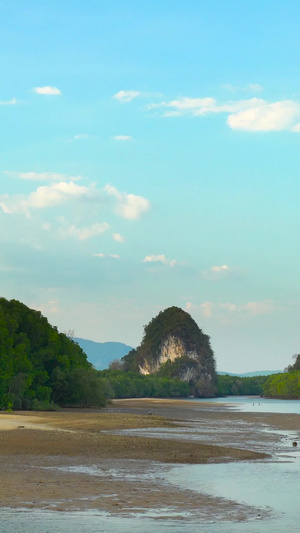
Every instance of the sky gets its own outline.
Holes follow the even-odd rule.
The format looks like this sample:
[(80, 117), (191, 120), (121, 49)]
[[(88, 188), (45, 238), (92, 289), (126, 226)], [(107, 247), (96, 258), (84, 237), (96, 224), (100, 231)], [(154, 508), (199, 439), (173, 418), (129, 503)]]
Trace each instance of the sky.
[(120, 341), (135, 347), (141, 343), (144, 325), (166, 307), (177, 306), (189, 312), (202, 330), (210, 336), (219, 371), (281, 370), (291, 363), (293, 354), (300, 352), (299, 209), (300, 177), (300, 3), (295, 0), (169, 0), (161, 1), (52, 0), (0, 1), (0, 127), (0, 267), (1, 295), (39, 310), (62, 332), (74, 331), (76, 336), (101, 342)]

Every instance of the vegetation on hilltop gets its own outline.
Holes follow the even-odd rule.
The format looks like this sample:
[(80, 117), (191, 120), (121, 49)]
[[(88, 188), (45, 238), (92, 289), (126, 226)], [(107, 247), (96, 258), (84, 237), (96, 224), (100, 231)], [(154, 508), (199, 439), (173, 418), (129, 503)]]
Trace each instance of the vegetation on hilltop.
[(56, 328), (51, 326), (45, 317), (38, 311), (33, 310), (16, 300), (9, 301), (4, 298), (0, 298), (0, 409), (12, 408), (17, 409), (46, 409), (55, 408), (55, 405), (94, 406), (105, 406), (105, 399), (101, 382), (81, 348), (64, 334), (58, 332)]
[(287, 368), (287, 371), (290, 372), (296, 371), (300, 371), (300, 354), (295, 354), (293, 357), (293, 358), (295, 361), (293, 365), (289, 365)]
[(212, 355), (212, 351), (210, 346), (209, 337), (202, 332), (196, 323), (188, 313), (177, 307), (173, 306), (161, 312), (149, 322), (149, 324), (144, 327), (144, 334), (141, 349), (150, 351), (153, 356), (157, 355), (162, 340), (170, 335), (180, 338), (187, 350), (192, 351), (197, 350), (200, 344), (204, 351)]
[(173, 336), (179, 338), (183, 343), (187, 351), (196, 351), (200, 346), (203, 357), (211, 359), (214, 365), (213, 354), (210, 344), (209, 336), (204, 334), (189, 314), (178, 307), (173, 306), (161, 312), (149, 322), (149, 324), (144, 326), (144, 334), (141, 345), (135, 350), (131, 350), (127, 355), (122, 358), (125, 370), (137, 371), (137, 365), (147, 359), (154, 360), (159, 357), (159, 352), (162, 341), (169, 336)]
[(276, 374), (269, 377), (264, 386), (263, 392), (265, 396), (269, 397), (273, 397), (291, 399), (300, 399), (300, 354), (297, 354), (292, 357), (295, 359), (295, 363), (287, 367), (287, 372), (283, 373)]
[[(190, 392), (198, 396), (214, 396), (216, 392), (216, 377), (214, 355), (210, 345), (209, 336), (203, 333), (196, 323), (188, 313), (177, 307), (173, 306), (161, 312), (144, 327), (144, 335), (141, 345), (135, 350), (131, 350), (122, 360), (124, 371), (139, 372), (141, 368), (153, 368), (151, 374), (159, 377), (189, 380)], [(160, 364), (158, 369), (155, 364), (160, 360), (162, 347), (165, 341), (171, 337), (179, 340), (184, 348), (184, 353), (173, 361), (169, 360)]]

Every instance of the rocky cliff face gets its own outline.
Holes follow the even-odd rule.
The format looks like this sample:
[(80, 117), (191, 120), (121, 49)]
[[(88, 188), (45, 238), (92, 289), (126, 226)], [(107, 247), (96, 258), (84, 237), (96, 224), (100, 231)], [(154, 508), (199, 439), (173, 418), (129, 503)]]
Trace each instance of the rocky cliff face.
[(175, 377), (190, 383), (192, 393), (198, 396), (214, 396), (216, 389), (216, 376), (214, 358), (208, 336), (203, 333), (189, 314), (177, 307), (172, 307), (162, 312), (145, 327), (145, 334), (141, 345), (122, 359), (127, 370), (138, 371), (143, 374), (156, 374), (168, 377)]
[[(187, 351), (181, 339), (173, 335), (169, 335), (166, 339), (162, 340), (158, 355), (156, 359), (151, 361), (144, 360), (142, 365), (139, 365), (139, 369), (142, 374), (150, 374), (158, 371), (161, 366), (168, 361), (173, 362), (177, 359), (185, 356), (191, 359), (197, 360), (197, 351)], [(184, 379), (187, 381), (192, 378), (188, 379)]]

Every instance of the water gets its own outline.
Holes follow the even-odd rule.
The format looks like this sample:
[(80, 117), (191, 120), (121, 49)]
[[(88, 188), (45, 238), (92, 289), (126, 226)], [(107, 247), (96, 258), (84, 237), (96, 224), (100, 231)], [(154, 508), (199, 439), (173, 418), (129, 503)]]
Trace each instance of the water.
[[(272, 514), (271, 518), (249, 522), (225, 524), (215, 523), (211, 530), (216, 533), (282, 533), (282, 531), (299, 531), (299, 526), (300, 463), (299, 448), (291, 449), (290, 444), (292, 439), (299, 439), (299, 433), (296, 435), (291, 432), (280, 431), (281, 437), (281, 449), (277, 449), (275, 460), (265, 462), (237, 463), (202, 465), (186, 465), (179, 467), (173, 467), (169, 474), (168, 479), (176, 485), (186, 488), (191, 486), (200, 493), (205, 493), (212, 496), (226, 498), (244, 504), (270, 510)], [(240, 397), (217, 398), (210, 401), (221, 406), (225, 403), (233, 409), (245, 412), (300, 414), (300, 400), (288, 400), (268, 399), (257, 397)], [(200, 403), (208, 400), (198, 399)], [(208, 524), (208, 528), (201, 531), (210, 531)]]
[[(158, 530), (162, 533), (181, 533), (186, 526), (189, 527), (187, 523), (175, 521), (168, 517), (168, 511), (165, 512), (166, 518), (162, 521), (153, 516), (152, 518), (146, 517), (137, 517), (131, 518), (111, 516), (105, 513), (99, 513), (90, 511), (80, 512), (67, 512), (69, 513), (47, 511), (25, 510), (13, 511), (9, 509), (3, 509), (0, 513), (0, 529), (1, 533), (100, 533), (116, 532), (129, 533), (153, 533)], [(197, 529), (192, 523), (189, 532), (196, 533)]]
[(300, 414), (300, 400), (291, 400), (269, 399), (256, 396), (229, 396), (225, 398), (200, 399), (192, 398), (190, 399), (193, 401), (201, 403), (199, 404), (208, 402), (219, 405), (221, 408), (223, 403), (234, 409), (240, 410), (244, 412), (278, 413), (283, 414), (283, 413), (290, 414)]
[(177, 485), (187, 488), (192, 485), (194, 489), (202, 493), (233, 500), (237, 502), (255, 506), (263, 510), (270, 509), (272, 517), (254, 524), (240, 523), (240, 531), (255, 532), (267, 532), (278, 533), (284, 531), (297, 531), (296, 525), (299, 519), (300, 462), (297, 460), (292, 462), (254, 463), (240, 463), (205, 465), (174, 467), (169, 474), (170, 481)]
[[(212, 514), (211, 520), (202, 520), (197, 522), (186, 513), (179, 515), (176, 511), (176, 520), (172, 509), (146, 511), (143, 515), (121, 517), (93, 511), (77, 512), (59, 512), (36, 510), (21, 510), (1, 509), (0, 514), (0, 533), (52, 533), (56, 532), (71, 533), (93, 533), (113, 531), (125, 533), (133, 533), (137, 532), (150, 533), (158, 530), (162, 533), (200, 532), (207, 533), (281, 533), (285, 531), (298, 532), (300, 481), (300, 446), (295, 449), (291, 448), (291, 439), (299, 439), (299, 435), (282, 431), (274, 432), (261, 428), (251, 444), (251, 448), (259, 450), (272, 443), (272, 450), (276, 457), (266, 462), (242, 462), (222, 464), (192, 465), (177, 465), (163, 472), (165, 481), (179, 488), (190, 489), (212, 496), (252, 506), (258, 509), (257, 515), (246, 521), (225, 521)], [(228, 402), (232, 409), (250, 412), (275, 413), (293, 413), (300, 414), (300, 401), (270, 400), (257, 397), (231, 397), (211, 400), (221, 411)], [(233, 444), (243, 445), (242, 435), (247, 431), (247, 424), (237, 422), (228, 433)], [(221, 427), (208, 428), (207, 437), (211, 439), (215, 431), (216, 438), (225, 437)], [(184, 438), (197, 438), (197, 428), (186, 431)], [(204, 427), (199, 426), (198, 431), (205, 436)], [(269, 518), (264, 518), (265, 511), (269, 511)], [(200, 403), (208, 400), (195, 400)], [(91, 470), (90, 475), (96, 475)]]

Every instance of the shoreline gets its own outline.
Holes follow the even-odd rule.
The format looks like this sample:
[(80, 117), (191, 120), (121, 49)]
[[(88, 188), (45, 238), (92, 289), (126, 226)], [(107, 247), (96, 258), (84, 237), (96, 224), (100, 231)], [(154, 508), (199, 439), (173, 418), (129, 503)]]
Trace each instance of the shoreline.
[[(24, 412), (0, 414), (0, 438), (1, 480), (0, 493), (1, 507), (36, 509), (48, 509), (64, 511), (79, 510), (97, 510), (115, 514), (142, 514), (152, 509), (173, 509), (175, 513), (187, 512), (194, 516), (208, 517), (213, 513), (225, 519), (245, 520), (258, 514), (257, 509), (196, 492), (169, 485), (162, 479), (161, 474), (170, 470), (173, 465), (222, 463), (234, 461), (257, 461), (271, 460), (275, 437), (262, 430), (267, 426), (274, 429), (294, 430), (299, 427), (299, 415), (272, 415), (261, 413), (243, 413), (231, 410), (223, 404), (221, 408), (212, 402), (194, 402), (190, 400), (130, 399), (113, 401), (109, 407), (101, 410), (63, 410), (59, 412), (40, 413)], [(241, 425), (248, 430), (241, 432)]]

